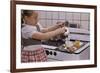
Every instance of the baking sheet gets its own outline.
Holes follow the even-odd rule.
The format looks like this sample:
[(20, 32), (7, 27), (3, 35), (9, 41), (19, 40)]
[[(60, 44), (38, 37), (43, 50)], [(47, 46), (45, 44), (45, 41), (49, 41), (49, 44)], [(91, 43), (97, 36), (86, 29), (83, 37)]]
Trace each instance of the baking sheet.
[(63, 49), (65, 48), (61, 46), (57, 48), (56, 49), (56, 50), (60, 50), (58, 51), (69, 53), (74, 54), (78, 54), (85, 50), (86, 49), (90, 46), (90, 43), (88, 42), (84, 42), (86, 43), (81, 42), (81, 44), (80, 48), (76, 50), (73, 52), (69, 52), (68, 49)]

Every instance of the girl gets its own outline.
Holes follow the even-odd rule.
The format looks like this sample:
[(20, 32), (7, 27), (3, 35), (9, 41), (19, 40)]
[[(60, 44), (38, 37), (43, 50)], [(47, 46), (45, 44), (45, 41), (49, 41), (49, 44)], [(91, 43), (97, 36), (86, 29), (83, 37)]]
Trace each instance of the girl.
[[(38, 22), (38, 13), (34, 12), (36, 11), (27, 10), (23, 10), (23, 14), (21, 15), (23, 15), (22, 19), (23, 17), (23, 22), (25, 22), (21, 25), (25, 25), (22, 29), (22, 37), (27, 39), (30, 38), (41, 40), (47, 40), (51, 38), (60, 34), (63, 34), (65, 32), (65, 28), (63, 24), (59, 22), (59, 23), (53, 26), (46, 28), (42, 28), (42, 27)], [(37, 27), (41, 28), (40, 29), (40, 31), (37, 31)]]
[[(25, 41), (27, 42), (24, 41), (23, 45), (27, 46), (25, 45), (29, 44), (30, 46), (30, 42), (31, 40), (31, 45), (34, 46), (30, 48), (34, 49), (34, 51), (41, 47), (40, 44), (41, 44), (40, 41), (43, 40), (47, 40), (58, 35), (65, 33), (65, 29), (64, 25), (60, 22), (59, 22), (55, 25), (47, 28), (43, 28), (41, 25), (41, 24), (38, 23), (38, 13), (34, 11), (30, 10), (22, 10), (22, 26), (23, 26), (21, 31), (22, 35), (22, 38), (25, 40), (29, 39), (28, 40), (30, 39), (30, 41)], [(44, 61), (44, 59), (40, 59), (39, 61), (43, 61), (42, 60)], [(38, 47), (37, 45), (38, 43)], [(29, 48), (28, 46), (27, 48)], [(43, 48), (42, 49), (43, 51)]]

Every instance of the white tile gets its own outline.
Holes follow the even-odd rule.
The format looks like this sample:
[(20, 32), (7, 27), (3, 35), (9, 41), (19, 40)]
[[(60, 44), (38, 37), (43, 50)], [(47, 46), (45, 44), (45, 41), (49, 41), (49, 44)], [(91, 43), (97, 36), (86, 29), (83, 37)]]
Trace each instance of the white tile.
[(54, 19), (58, 19), (58, 12), (53, 12), (52, 15), (53, 20)]
[(69, 24), (71, 23), (75, 23), (71, 20), (68, 20)]
[(76, 20), (80, 20), (80, 13), (73, 13), (73, 19)]
[(59, 19), (58, 22), (65, 22), (65, 19)]
[(52, 20), (46, 20), (47, 24), (47, 27), (50, 26), (54, 25), (52, 24)]
[(60, 20), (53, 20), (52, 24), (54, 25), (58, 23), (57, 22)]
[(46, 14), (46, 18), (48, 19), (52, 19), (52, 12), (51, 11), (47, 11)]
[(89, 22), (87, 21), (81, 21), (81, 25), (80, 28), (85, 29), (87, 29), (88, 31), (89, 27)]
[(64, 16), (66, 16), (65, 12), (59, 12), (59, 19), (65, 19), (66, 17)]
[(80, 21), (74, 20), (73, 23), (78, 24), (80, 25)]
[(90, 18), (90, 14), (88, 13), (81, 13), (81, 20), (90, 20), (89, 16)]
[(44, 11), (38, 11), (39, 15), (38, 13), (39, 19), (46, 18), (46, 12)]
[(71, 12), (67, 12), (69, 13), (66, 13), (66, 19), (68, 20), (72, 20), (73, 18), (73, 16)]

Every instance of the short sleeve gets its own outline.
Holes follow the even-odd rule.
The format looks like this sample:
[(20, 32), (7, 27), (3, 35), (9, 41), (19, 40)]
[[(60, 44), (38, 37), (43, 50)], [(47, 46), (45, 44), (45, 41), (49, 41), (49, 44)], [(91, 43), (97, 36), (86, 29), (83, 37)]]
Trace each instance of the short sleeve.
[(38, 25), (40, 29), (40, 30), (44, 29), (42, 25), (39, 23), (38, 24)]
[(30, 26), (26, 26), (22, 28), (22, 37), (26, 39), (31, 38), (32, 38), (32, 35), (37, 32), (38, 32), (36, 28), (37, 27)]

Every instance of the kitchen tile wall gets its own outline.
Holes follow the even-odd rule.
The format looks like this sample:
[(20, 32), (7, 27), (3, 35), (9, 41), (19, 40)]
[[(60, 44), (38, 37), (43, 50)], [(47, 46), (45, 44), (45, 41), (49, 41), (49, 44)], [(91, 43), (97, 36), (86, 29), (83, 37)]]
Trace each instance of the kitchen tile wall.
[(89, 24), (90, 20), (90, 17), (89, 19), (90, 15), (89, 13), (77, 12), (69, 12), (55, 11), (37, 11), (39, 15), (39, 21), (43, 26), (44, 27), (48, 27), (55, 24), (59, 21), (63, 22), (67, 21), (71, 24), (77, 24), (77, 28), (80, 28), (89, 30), (90, 22)]

